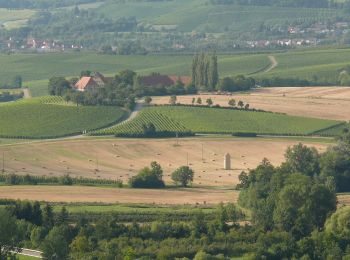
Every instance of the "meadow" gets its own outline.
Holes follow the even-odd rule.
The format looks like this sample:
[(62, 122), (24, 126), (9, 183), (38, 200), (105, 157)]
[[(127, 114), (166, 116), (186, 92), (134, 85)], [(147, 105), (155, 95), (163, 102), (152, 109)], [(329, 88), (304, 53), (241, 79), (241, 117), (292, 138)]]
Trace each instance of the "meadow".
[[(82, 52), (80, 53), (58, 53), (36, 54), (18, 54), (8, 55), (0, 54), (0, 65), (2, 68), (0, 75), (1, 81), (5, 82), (10, 81), (15, 75), (21, 75), (24, 81), (24, 85), (29, 87), (33, 96), (43, 96), (48, 94), (47, 87), (48, 79), (53, 76), (78, 77), (81, 71), (86, 70), (98, 71), (107, 75), (112, 76), (121, 70), (128, 69), (134, 70), (142, 75), (146, 75), (155, 72), (172, 75), (190, 75), (190, 70), (192, 55), (151, 55), (139, 56), (135, 55), (127, 56), (102, 55), (89, 52)], [(276, 77), (304, 79), (322, 83), (326, 82), (336, 85), (338, 81), (339, 74), (343, 68), (347, 67), (350, 56), (350, 49), (327, 49), (311, 49), (293, 50), (281, 53), (269, 54), (243, 54), (221, 55), (218, 58), (220, 77), (229, 76), (233, 76), (241, 74), (259, 79)], [(278, 63), (277, 67), (266, 73), (262, 71), (270, 65), (268, 55), (274, 55)]]
[[(0, 67), (2, 67), (0, 74), (1, 81), (9, 81), (17, 75), (21, 75), (25, 82), (24, 85), (29, 87), (33, 96), (43, 96), (48, 94), (48, 79), (54, 76), (78, 77), (81, 71), (86, 70), (97, 71), (111, 76), (122, 70), (127, 69), (135, 70), (142, 75), (150, 74), (152, 72), (156, 72), (173, 75), (189, 75), (192, 55), (153, 55), (139, 56), (135, 55), (127, 56), (102, 55), (89, 52), (83, 52), (79, 53), (58, 53), (36, 54), (18, 54), (8, 55), (0, 54)], [(269, 65), (269, 60), (266, 54), (243, 54), (239, 55), (219, 55), (219, 68), (221, 75), (251, 74), (262, 69)]]
[(314, 81), (327, 82), (335, 84), (338, 80), (339, 74), (343, 69), (349, 65), (350, 53), (350, 49), (346, 48), (342, 48), (338, 49), (334, 48), (327, 48), (323, 49), (307, 49), (291, 51), (285, 53), (275, 54), (276, 59), (278, 62), (278, 66), (273, 70), (265, 74), (257, 75), (260, 77), (268, 77), (293, 78), (304, 79)]
[(158, 2), (156, 6), (150, 2), (145, 1), (139, 2), (109, 2), (97, 8), (97, 11), (111, 18), (119, 18), (123, 16), (137, 17), (137, 19), (147, 23), (159, 25), (176, 25), (179, 31), (186, 32), (198, 31), (213, 32), (224, 32), (228, 28), (235, 32), (245, 32), (250, 30), (263, 23), (267, 25), (274, 25), (286, 22), (293, 23), (301, 20), (308, 21), (316, 21), (334, 17), (341, 14), (339, 10), (323, 9), (284, 8), (278, 7), (258, 6), (222, 5), (213, 5), (209, 4), (204, 0), (194, 0), (190, 1), (182, 0), (164, 1)]
[(25, 24), (26, 21), (36, 13), (36, 11), (32, 10), (25, 9), (23, 10), (13, 10), (2, 8), (0, 8), (0, 25), (2, 25), (7, 29), (11, 29), (20, 27)]
[(163, 106), (159, 107), (149, 107), (141, 111), (135, 119), (126, 122), (110, 128), (99, 130), (91, 134), (138, 134), (142, 133), (142, 125), (149, 123), (153, 123), (157, 131), (182, 132), (190, 131), (194, 133), (211, 134), (230, 134), (238, 132), (262, 134), (267, 135), (310, 135), (317, 131), (331, 127), (341, 123), (338, 121), (328, 120), (291, 116), (276, 113), (260, 112), (202, 107), (170, 106)]
[(80, 134), (87, 129), (87, 131), (101, 128), (113, 124), (122, 118), (126, 112), (120, 108), (112, 107), (90, 107), (84, 106), (66, 105), (61, 98), (48, 97), (1, 104), (0, 107), (0, 116), (1, 120), (0, 131), (0, 136), (10, 138), (52, 138), (76, 134)]

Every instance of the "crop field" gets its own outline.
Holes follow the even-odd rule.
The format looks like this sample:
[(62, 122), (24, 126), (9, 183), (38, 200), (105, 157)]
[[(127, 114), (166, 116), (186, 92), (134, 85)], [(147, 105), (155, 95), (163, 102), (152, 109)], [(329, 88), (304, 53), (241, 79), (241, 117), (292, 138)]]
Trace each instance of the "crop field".
[(153, 204), (170, 204), (174, 205), (185, 204), (210, 204), (216, 204), (222, 202), (232, 202), (237, 200), (238, 192), (233, 190), (213, 189), (203, 189), (199, 188), (187, 189), (165, 189), (161, 190), (139, 189), (115, 189), (107, 188), (54, 186), (0, 186), (0, 198), (17, 199), (25, 199), (42, 201), (61, 202), (93, 202), (116, 203), (130, 203)]
[(183, 0), (163, 1), (155, 6), (148, 2), (130, 2), (108, 3), (96, 9), (110, 18), (119, 18), (123, 16), (133, 16), (140, 20), (153, 24), (168, 25), (176, 25), (180, 31), (188, 32), (205, 30), (207, 32), (224, 32), (224, 28), (228, 27), (235, 31), (240, 31), (249, 30), (260, 24), (264, 23), (268, 25), (273, 25), (285, 22), (291, 23), (302, 20), (316, 21), (334, 17), (340, 13), (335, 10), (319, 9), (285, 8), (262, 6), (258, 7), (252, 6), (226, 5), (210, 5), (204, 0), (194, 0), (190, 1)]
[[(18, 54), (8, 55), (0, 54), (0, 65), (2, 69), (0, 72), (1, 81), (9, 81), (17, 75), (21, 75), (24, 81), (24, 85), (29, 87), (33, 96), (38, 96), (47, 95), (48, 83), (48, 79), (53, 76), (59, 76), (74, 77), (79, 76), (81, 71), (86, 70), (98, 71), (107, 75), (114, 75), (118, 72), (125, 69), (131, 69), (136, 71), (141, 74), (148, 74), (152, 72), (157, 72), (166, 74), (183, 75), (189, 75), (192, 55), (156, 55), (136, 56), (138, 55), (126, 56), (100, 55), (93, 53), (84, 52), (80, 53), (58, 53), (36, 54)], [(270, 63), (266, 54), (243, 54), (241, 55), (227, 55), (219, 56), (219, 68), (222, 76), (227, 75), (248, 74), (253, 73), (266, 67)]]
[(265, 74), (261, 74), (258, 76), (265, 77), (297, 78), (320, 81), (324, 81), (334, 83), (338, 80), (339, 74), (343, 68), (349, 65), (350, 53), (350, 49), (344, 49), (322, 49), (291, 51), (285, 53), (277, 54), (275, 56), (278, 62), (278, 66), (273, 70)]
[(278, 135), (309, 135), (317, 131), (331, 127), (340, 123), (339, 121), (317, 119), (284, 115), (282, 114), (225, 109), (198, 107), (172, 106), (163, 106), (161, 107), (151, 107), (143, 109), (134, 119), (110, 128), (100, 130), (92, 134), (103, 134), (107, 135), (114, 134), (137, 134), (142, 133), (142, 128), (143, 124), (152, 123), (155, 125), (157, 131), (182, 132), (191, 131), (194, 133), (207, 133), (230, 134), (237, 132)]
[[(255, 168), (265, 156), (275, 165), (279, 165), (284, 159), (284, 153), (287, 147), (302, 142), (309, 146), (315, 147), (322, 153), (333, 140), (324, 139), (272, 138), (253, 138), (211, 137), (198, 137), (175, 139), (141, 139), (91, 138), (42, 141), (30, 141), (26, 140), (19, 143), (0, 145), (0, 155), (4, 154), (5, 160), (5, 169), (8, 173), (37, 175), (42, 176), (61, 176), (68, 173), (73, 177), (82, 177), (121, 180), (126, 184), (129, 178), (135, 175), (139, 170), (148, 165), (153, 161), (159, 162), (164, 170), (164, 179), (167, 184), (172, 184), (170, 176), (173, 171), (183, 165), (188, 165), (195, 170), (194, 186), (227, 186), (232, 188), (238, 181), (238, 175), (244, 170)], [(226, 172), (223, 168), (224, 153), (230, 153), (232, 157), (232, 170)]]
[(118, 121), (125, 115), (125, 111), (119, 108), (113, 107), (93, 107), (65, 105), (60, 98), (51, 97), (0, 104), (0, 116), (1, 120), (0, 131), (0, 136), (4, 137), (27, 138), (50, 138), (82, 133), (85, 130), (92, 130), (104, 127)]
[[(206, 94), (190, 96), (177, 96), (177, 102), (184, 104), (191, 104), (193, 98), (201, 97), (204, 102), (208, 98), (212, 98), (213, 102), (223, 107), (228, 107), (228, 100), (233, 99), (237, 102), (240, 100), (249, 104), (251, 108), (260, 109), (274, 112), (285, 113), (289, 115), (346, 121), (350, 121), (350, 87), (286, 87), (284, 88), (264, 88), (252, 90), (251, 92), (245, 93), (234, 93), (231, 95), (222, 95)], [(169, 98), (167, 95), (162, 97), (152, 97), (152, 104), (169, 104)]]

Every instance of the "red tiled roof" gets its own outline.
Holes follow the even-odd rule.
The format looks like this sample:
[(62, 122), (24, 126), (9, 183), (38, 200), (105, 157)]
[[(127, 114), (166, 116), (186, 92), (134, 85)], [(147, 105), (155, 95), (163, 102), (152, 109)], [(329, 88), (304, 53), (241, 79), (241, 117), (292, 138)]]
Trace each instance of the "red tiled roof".
[(81, 91), (83, 91), (89, 86), (95, 86), (97, 85), (95, 81), (94, 81), (92, 77), (83, 77), (75, 84), (75, 88)]

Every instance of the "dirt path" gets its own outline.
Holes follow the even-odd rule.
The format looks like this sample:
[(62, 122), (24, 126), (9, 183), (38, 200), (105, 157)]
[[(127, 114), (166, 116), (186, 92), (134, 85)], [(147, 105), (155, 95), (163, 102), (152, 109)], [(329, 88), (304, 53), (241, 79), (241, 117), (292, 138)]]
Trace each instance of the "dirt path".
[(29, 88), (23, 88), (24, 99), (28, 99), (32, 97), (30, 92)]
[(143, 108), (144, 104), (139, 102), (138, 103), (137, 102), (133, 111), (127, 119), (119, 123), (120, 124), (122, 124), (132, 120), (138, 115), (139, 111)]
[(267, 73), (271, 71), (278, 66), (278, 62), (275, 57), (275, 56), (270, 55), (269, 57), (268, 55), (269, 61), (270, 59), (271, 64), (267, 69), (262, 72)]

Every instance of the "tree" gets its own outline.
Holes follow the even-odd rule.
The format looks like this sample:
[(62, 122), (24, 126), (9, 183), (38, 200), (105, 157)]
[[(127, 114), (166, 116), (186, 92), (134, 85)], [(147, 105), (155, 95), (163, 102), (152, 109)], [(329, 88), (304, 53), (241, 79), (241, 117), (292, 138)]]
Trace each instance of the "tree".
[(43, 209), (42, 215), (43, 221), (43, 225), (48, 228), (49, 228), (53, 227), (54, 223), (54, 217), (53, 210), (50, 204), (47, 203)]
[(57, 225), (67, 224), (69, 216), (69, 214), (66, 208), (64, 207), (62, 207), (60, 213), (57, 215), (56, 224)]
[(192, 73), (192, 82), (196, 88), (202, 88), (203, 90), (210, 91), (214, 90), (214, 89), (217, 84), (219, 78), (218, 71), (217, 57), (215, 53), (211, 54), (205, 53), (198, 53), (194, 55), (192, 62), (191, 75)]
[(154, 124), (150, 122), (151, 123), (145, 124), (142, 125), (143, 135), (146, 137), (152, 137), (156, 136), (156, 128)]
[(66, 92), (67, 90), (71, 89), (71, 86), (69, 82), (63, 77), (52, 77), (49, 81), (48, 87), (49, 89), (49, 93), (50, 95), (63, 96)]
[(318, 152), (315, 148), (310, 148), (300, 143), (292, 147), (288, 147), (285, 153), (285, 161), (284, 166), (287, 167), (288, 171), (292, 173), (296, 173), (297, 172), (305, 174), (312, 177), (312, 176), (319, 175), (320, 171), (320, 156)]
[(228, 103), (230, 105), (228, 106), (235, 107), (236, 105), (236, 101), (234, 99), (230, 99)]
[(208, 98), (206, 101), (206, 102), (208, 106), (212, 106), (213, 104), (213, 102), (211, 98)]
[(90, 77), (92, 74), (92, 72), (88, 70), (84, 70), (86, 71), (81, 71), (80, 76), (81, 77)]
[(152, 98), (148, 96), (147, 95), (144, 99), (146, 104), (150, 104), (152, 102)]
[(195, 98), (193, 97), (191, 102), (192, 104), (193, 106), (195, 102)]
[(156, 162), (152, 162), (150, 168), (146, 167), (139, 171), (139, 173), (135, 176), (129, 179), (129, 183), (130, 187), (135, 188), (163, 188), (165, 185), (162, 179), (163, 177), (163, 171), (160, 165)]
[(177, 100), (177, 97), (174, 95), (173, 94), (170, 98), (169, 102), (171, 105), (175, 105)]
[(172, 173), (172, 180), (176, 183), (174, 184), (181, 185), (182, 187), (186, 187), (193, 182), (194, 172), (190, 167), (186, 166), (183, 166), (179, 168)]
[(83, 259), (84, 255), (85, 254), (91, 250), (91, 247), (89, 241), (87, 237), (83, 235), (78, 235), (72, 242), (69, 247), (70, 247), (70, 251), (71, 253), (74, 257), (74, 259)]
[(320, 176), (324, 179), (329, 178), (327, 177), (332, 177), (335, 183), (336, 189), (339, 192), (345, 192), (350, 191), (350, 134), (345, 132), (339, 139), (337, 145), (330, 148), (321, 156), (320, 163), (321, 172)]
[(201, 97), (198, 97), (197, 100), (197, 104), (201, 105), (202, 104), (202, 100)]
[(63, 260), (68, 259), (68, 255), (69, 251), (68, 245), (69, 245), (63, 229), (62, 227), (55, 226), (49, 233), (45, 238), (42, 244), (43, 258), (49, 260)]
[(0, 260), (9, 260), (13, 253), (11, 252), (19, 252), (18, 245), (20, 241), (20, 236), (19, 231), (17, 227), (16, 220), (8, 211), (4, 209), (0, 209)]
[(245, 110), (249, 110), (250, 105), (249, 104), (245, 104), (244, 110), (245, 108)]
[(238, 106), (242, 109), (244, 106), (243, 100), (242, 102), (241, 99), (238, 103)]
[(22, 83), (23, 81), (21, 76), (20, 75), (16, 75), (13, 80), (13, 87), (16, 88), (22, 88)]

